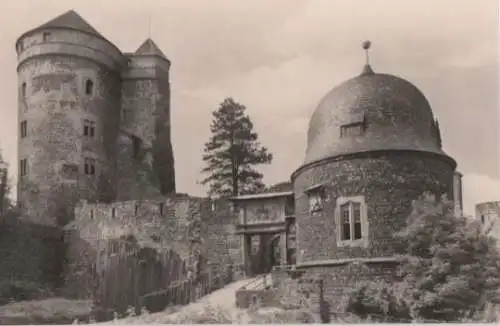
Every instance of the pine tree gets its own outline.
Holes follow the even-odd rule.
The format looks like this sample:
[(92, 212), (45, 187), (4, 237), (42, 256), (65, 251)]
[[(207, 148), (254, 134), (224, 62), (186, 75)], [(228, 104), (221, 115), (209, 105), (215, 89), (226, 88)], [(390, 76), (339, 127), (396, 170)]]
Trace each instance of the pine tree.
[(209, 185), (209, 194), (223, 196), (253, 193), (263, 190), (265, 187), (262, 181), (263, 174), (253, 168), (257, 165), (271, 163), (273, 157), (266, 147), (261, 146), (258, 140), (258, 134), (253, 131), (253, 125), (249, 116), (245, 114), (246, 107), (227, 97), (220, 105), (219, 109), (213, 112), (213, 120), (210, 128), (212, 135), (209, 141), (205, 143), (203, 159), (205, 166), (201, 171), (208, 175), (200, 184)]

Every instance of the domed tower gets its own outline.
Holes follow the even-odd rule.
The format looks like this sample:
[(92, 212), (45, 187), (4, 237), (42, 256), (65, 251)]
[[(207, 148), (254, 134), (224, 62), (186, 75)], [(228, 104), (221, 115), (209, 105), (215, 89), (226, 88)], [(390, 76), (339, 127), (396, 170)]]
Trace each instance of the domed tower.
[(122, 53), (74, 11), (69, 11), (52, 20), (23, 34), (15, 43), (18, 57), (19, 117), (20, 130), (19, 141), (19, 175), (18, 196), (24, 215), (37, 223), (57, 225), (65, 224), (71, 217), (74, 202), (78, 197), (93, 200), (113, 197), (113, 188), (115, 147), (119, 121), (121, 88), (120, 73), (125, 62)]
[[(439, 128), (428, 101), (419, 89), (409, 82), (397, 76), (374, 72), (367, 62), (361, 74), (344, 82), (330, 91), (320, 102), (310, 120), (305, 161), (292, 175), (296, 206), (297, 244), (297, 267), (303, 269), (312, 274), (325, 274), (326, 291), (337, 293), (363, 279), (376, 277), (390, 272), (394, 266), (393, 249), (396, 244), (392, 234), (403, 227), (411, 211), (411, 202), (428, 190), (439, 196), (446, 193), (450, 199), (453, 192), (453, 180), (456, 162), (442, 151)], [(360, 260), (362, 264), (349, 264)]]
[[(120, 184), (119, 199), (124, 200), (154, 195), (154, 188), (147, 186), (152, 182), (164, 194), (175, 192), (174, 156), (171, 141), (170, 112), (170, 85), (169, 76), (170, 62), (153, 40), (149, 38), (133, 53), (127, 54), (128, 66), (122, 73), (122, 104), (121, 121), (122, 133), (120, 137), (120, 157), (119, 162)], [(125, 149), (131, 146), (123, 146), (128, 143), (132, 145), (132, 153), (128, 153)]]

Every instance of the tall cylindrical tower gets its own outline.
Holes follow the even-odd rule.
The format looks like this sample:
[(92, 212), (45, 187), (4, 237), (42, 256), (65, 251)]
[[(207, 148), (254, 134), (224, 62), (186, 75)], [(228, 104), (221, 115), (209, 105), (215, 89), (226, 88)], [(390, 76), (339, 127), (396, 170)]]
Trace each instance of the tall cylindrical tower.
[(120, 72), (124, 61), (122, 53), (75, 12), (71, 10), (49, 22), (23, 34), (15, 43), (18, 56), (19, 110), (18, 117), (20, 134), (18, 147), (19, 167), (18, 196), (24, 216), (37, 223), (52, 225), (62, 225), (72, 218), (74, 201), (79, 197), (94, 200), (113, 197), (113, 181), (120, 107), (121, 85)]

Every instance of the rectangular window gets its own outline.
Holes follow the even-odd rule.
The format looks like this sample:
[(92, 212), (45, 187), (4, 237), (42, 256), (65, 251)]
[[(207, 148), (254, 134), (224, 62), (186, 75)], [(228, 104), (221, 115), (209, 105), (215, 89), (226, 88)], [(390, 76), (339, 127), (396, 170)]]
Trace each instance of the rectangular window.
[(159, 203), (161, 204), (158, 204), (158, 209), (160, 217), (161, 216), (163, 216), (163, 207), (164, 207), (163, 203)]
[(91, 138), (94, 138), (95, 136), (95, 121), (93, 121), (85, 119), (83, 123), (84, 123), (83, 128), (83, 132), (84, 136)]
[(23, 138), (27, 137), (27, 121), (25, 120), (21, 122), (20, 127), (20, 134), (21, 138)]
[(94, 218), (94, 211), (92, 210), (90, 210), (90, 219), (93, 220)]
[(351, 236), (350, 227), (350, 220), (349, 207), (349, 203), (345, 205), (341, 206), (341, 215), (342, 223), (341, 221), (342, 227), (342, 240), (350, 240)]
[(113, 207), (112, 210), (112, 218), (114, 219), (116, 216), (116, 208)]
[(134, 211), (134, 215), (137, 216), (138, 212), (139, 205), (137, 204), (135, 204)]
[(362, 235), (361, 222), (361, 205), (358, 203), (353, 203), (354, 221), (354, 240), (361, 239)]
[(138, 158), (140, 154), (142, 145), (141, 139), (135, 136), (131, 136), (132, 142), (132, 155), (134, 159)]
[(24, 159), (20, 160), (20, 175), (23, 176), (27, 175), (28, 169), (28, 163), (27, 159)]
[(84, 173), (87, 175), (95, 175), (95, 160), (91, 158), (85, 158), (84, 165)]

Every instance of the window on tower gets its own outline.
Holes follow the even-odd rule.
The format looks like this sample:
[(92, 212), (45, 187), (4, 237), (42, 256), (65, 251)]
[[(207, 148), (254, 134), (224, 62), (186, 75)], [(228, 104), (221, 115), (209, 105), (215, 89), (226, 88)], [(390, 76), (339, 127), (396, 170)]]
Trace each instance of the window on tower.
[(87, 79), (85, 82), (85, 94), (90, 96), (91, 95), (93, 94), (94, 88), (94, 83), (91, 79)]
[(89, 158), (85, 158), (84, 161), (84, 173), (87, 175), (95, 175), (95, 159)]
[(26, 82), (23, 82), (21, 86), (21, 93), (22, 97), (26, 97), (27, 93), (27, 86)]
[(20, 123), (20, 134), (21, 138), (23, 138), (27, 137), (27, 121), (25, 120)]
[(20, 162), (20, 175), (22, 176), (26, 176), (28, 171), (28, 163), (27, 159), (21, 159)]
[(348, 197), (350, 198), (341, 197), (337, 199), (336, 220), (336, 225), (338, 225), (338, 231), (337, 236), (339, 240), (339, 244), (357, 244), (364, 241), (367, 237), (368, 221), (366, 215), (366, 209), (363, 196), (359, 196), (357, 197)]
[(50, 37), (51, 33), (49, 32), (43, 32), (43, 42), (47, 42), (49, 37)]
[(91, 138), (94, 138), (95, 136), (95, 121), (90, 121), (92, 120), (85, 119), (83, 122), (83, 132), (84, 136)]

